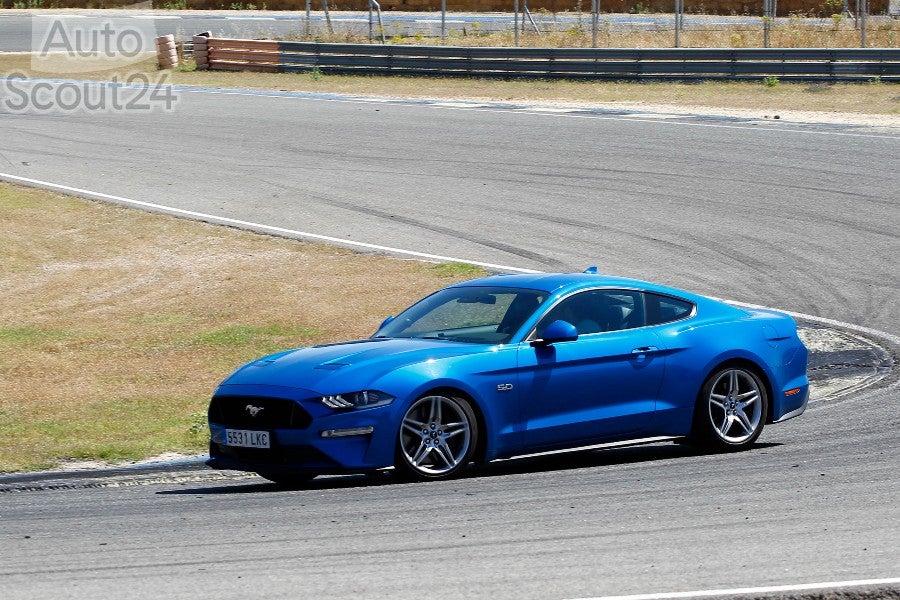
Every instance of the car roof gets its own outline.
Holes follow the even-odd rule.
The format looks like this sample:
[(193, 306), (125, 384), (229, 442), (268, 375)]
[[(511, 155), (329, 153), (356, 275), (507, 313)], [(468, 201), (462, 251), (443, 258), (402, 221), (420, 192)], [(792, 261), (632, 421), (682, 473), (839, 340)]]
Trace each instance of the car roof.
[(534, 289), (552, 293), (565, 293), (590, 288), (618, 288), (635, 289), (676, 296), (696, 302), (705, 298), (677, 288), (673, 288), (636, 279), (589, 273), (528, 273), (526, 274), (498, 274), (458, 283), (450, 287), (480, 287), (485, 286)]

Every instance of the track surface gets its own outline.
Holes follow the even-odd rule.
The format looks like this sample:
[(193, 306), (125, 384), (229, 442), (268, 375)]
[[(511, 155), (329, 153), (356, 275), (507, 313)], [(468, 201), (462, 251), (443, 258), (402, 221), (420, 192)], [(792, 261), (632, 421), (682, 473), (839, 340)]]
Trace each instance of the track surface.
[(469, 478), (451, 482), (400, 485), (358, 478), (327, 478), (304, 491), (281, 491), (257, 481), (168, 483), (118, 488), (12, 493), (0, 496), (3, 524), (0, 574), (9, 598), (67, 597), (116, 599), (127, 588), (131, 597), (417, 598), (438, 593), (443, 598), (558, 598), (884, 577), (898, 565), (897, 449), (893, 439), (864, 422), (847, 426), (848, 417), (861, 407), (888, 429), (896, 426), (896, 407), (883, 408), (884, 394), (833, 406), (817, 405), (805, 417), (770, 431), (761, 447), (741, 455), (697, 456), (672, 445), (496, 464)]
[(900, 334), (900, 276), (896, 265), (900, 250), (900, 135), (854, 128), (700, 119), (656, 119), (604, 113), (556, 113), (422, 104), (329, 100), (290, 95), (263, 97), (180, 91), (176, 111), (16, 115), (0, 113), (0, 171), (130, 198), (358, 241), (536, 269), (579, 269), (597, 263), (603, 271), (660, 281), (727, 298), (795, 310)]
[[(900, 135), (856, 128), (759, 124), (699, 118), (661, 119), (609, 114), (555, 114), (493, 108), (466, 109), (409, 103), (382, 103), (183, 92), (175, 113), (0, 116), (0, 172), (336, 237), (538, 269), (579, 268), (597, 262), (604, 271), (653, 279), (724, 297), (834, 318), (900, 334), (898, 256), (900, 248)], [(405, 486), (358, 478), (324, 479), (306, 491), (283, 491), (251, 481), (164, 483), (114, 488), (0, 494), (0, 574), (13, 596), (117, 597), (125, 588), (135, 597), (247, 597), (474, 597), (557, 598), (895, 577), (900, 559), (900, 469), (898, 391), (896, 385), (816, 404), (802, 418), (768, 429), (758, 449), (736, 455), (702, 456), (672, 445), (500, 463), (458, 481)]]

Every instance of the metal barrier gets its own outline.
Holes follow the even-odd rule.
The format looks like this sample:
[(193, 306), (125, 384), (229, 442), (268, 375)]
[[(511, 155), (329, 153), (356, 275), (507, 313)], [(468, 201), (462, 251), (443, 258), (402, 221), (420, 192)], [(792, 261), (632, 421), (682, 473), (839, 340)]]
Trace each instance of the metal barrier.
[(317, 70), (323, 73), (464, 76), (504, 78), (550, 78), (632, 80), (643, 79), (753, 79), (776, 77), (788, 80), (831, 81), (869, 80), (877, 77), (885, 81), (900, 81), (900, 49), (761, 49), (626, 49), (471, 47), (340, 44), (207, 38), (203, 64), (198, 59), (198, 67), (219, 70), (250, 70), (280, 72)]

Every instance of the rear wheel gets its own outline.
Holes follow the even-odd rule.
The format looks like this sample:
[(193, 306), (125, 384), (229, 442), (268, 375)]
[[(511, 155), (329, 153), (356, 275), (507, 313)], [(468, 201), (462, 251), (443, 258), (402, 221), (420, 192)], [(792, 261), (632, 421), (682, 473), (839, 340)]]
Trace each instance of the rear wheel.
[(702, 388), (695, 411), (694, 426), (694, 438), (706, 447), (719, 450), (739, 450), (747, 448), (754, 443), (763, 430), (768, 407), (768, 399), (766, 389), (761, 379), (755, 372), (743, 367), (729, 366), (716, 371), (707, 379)]
[(401, 423), (397, 443), (395, 466), (401, 475), (421, 480), (449, 478), (458, 473), (471, 461), (476, 447), (478, 432), (477, 420), (469, 402), (462, 398), (439, 395), (427, 395), (415, 401), (405, 414)]
[(290, 474), (263, 472), (257, 472), (258, 475), (282, 487), (288, 487), (290, 488), (301, 487), (316, 477), (316, 474)]

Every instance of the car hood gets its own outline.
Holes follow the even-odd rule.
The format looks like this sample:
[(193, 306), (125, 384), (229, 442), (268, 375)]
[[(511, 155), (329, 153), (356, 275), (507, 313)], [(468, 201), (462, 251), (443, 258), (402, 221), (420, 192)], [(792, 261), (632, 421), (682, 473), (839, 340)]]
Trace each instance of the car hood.
[(404, 338), (371, 339), (300, 348), (265, 357), (245, 365), (224, 381), (222, 385), (271, 385), (305, 389), (325, 393), (357, 391), (387, 372), (406, 366), (431, 360), (473, 353), (484, 346), (473, 344), (447, 341)]

